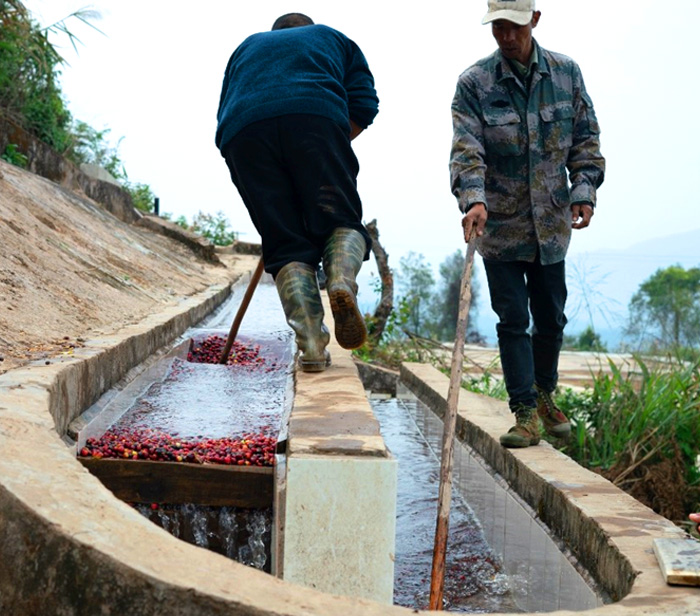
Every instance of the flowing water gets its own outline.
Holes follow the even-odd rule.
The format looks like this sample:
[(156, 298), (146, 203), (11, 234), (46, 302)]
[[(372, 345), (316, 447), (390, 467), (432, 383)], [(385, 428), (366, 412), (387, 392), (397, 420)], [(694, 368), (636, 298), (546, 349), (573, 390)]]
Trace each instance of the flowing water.
[(191, 504), (177, 505), (150, 505), (141, 504), (134, 506), (141, 514), (177, 538), (197, 546), (216, 552), (243, 564), (269, 572), (271, 561), (271, 546), (272, 509), (245, 510), (232, 507), (211, 507)]
[[(283, 428), (291, 397), (293, 349), (291, 330), (287, 327), (274, 286), (261, 283), (243, 321), (238, 339), (249, 345), (259, 345), (264, 364), (227, 366), (189, 363), (183, 359), (174, 359), (164, 377), (151, 384), (119, 420), (118, 428), (148, 427), (185, 438), (218, 438), (250, 433), (265, 433), (277, 436)], [(591, 589), (564, 585), (576, 577), (575, 570), (555, 546), (547, 549), (547, 566), (526, 560), (536, 551), (530, 548), (514, 567), (508, 557), (504, 564), (487, 542), (484, 533), (500, 547), (507, 532), (495, 533), (495, 525), (504, 530), (506, 517), (497, 512), (491, 522), (479, 503), (474, 505), (485, 522), (483, 527), (457, 487), (462, 481), (454, 482), (448, 542), (444, 597), (447, 611), (465, 613), (522, 612), (521, 605), (535, 609), (584, 609), (599, 604)], [(428, 602), (439, 485), (439, 419), (413, 399), (371, 399), (372, 406), (381, 425), (382, 435), (399, 464), (398, 481), (394, 603), (414, 609), (426, 609)], [(271, 545), (272, 509), (254, 510), (192, 505), (151, 504), (135, 506), (143, 515), (178, 538), (265, 571), (271, 570)], [(190, 332), (195, 345), (214, 333), (224, 337), (244, 291), (240, 288), (220, 311), (206, 322), (207, 327)], [(521, 521), (507, 525), (518, 538), (525, 523)], [(498, 495), (487, 498), (489, 503), (507, 502)], [(493, 488), (494, 480), (483, 470), (484, 480)], [(531, 541), (535, 530), (531, 528), (527, 536)], [(471, 494), (488, 491), (466, 489)]]
[[(387, 445), (398, 461), (398, 487), (394, 603), (416, 609), (427, 609), (429, 596), (432, 558), (437, 511), (439, 475), (440, 465), (438, 456), (419, 429), (410, 412), (410, 407), (417, 403), (411, 400), (390, 399), (386, 400), (372, 399), (372, 407), (381, 425), (381, 431)], [(487, 544), (478, 521), (466, 502), (457, 491), (453, 490), (449, 530), (444, 591), (445, 607), (449, 611), (466, 613), (519, 612), (510, 591), (508, 577), (504, 574), (498, 558)]]
[[(265, 362), (262, 366), (195, 364), (179, 358), (174, 359), (170, 370), (164, 379), (151, 385), (148, 389), (120, 419), (115, 428), (125, 430), (146, 427), (184, 438), (220, 438), (252, 432), (277, 435), (284, 408), (290, 364), (292, 359), (291, 333), (281, 332), (273, 337), (251, 339), (243, 336), (236, 339), (250, 345), (260, 345), (259, 353)], [(206, 330), (199, 330), (192, 337), (196, 341), (210, 335), (226, 336), (226, 332)]]
[[(289, 388), (293, 356), (292, 333), (285, 322), (275, 287), (269, 284), (259, 284), (236, 340), (249, 348), (258, 347), (262, 363), (223, 365), (189, 362), (182, 358), (175, 358), (165, 376), (148, 387), (113, 427), (117, 430), (126, 431), (143, 428), (161, 431), (183, 439), (213, 439), (238, 436), (249, 433), (278, 436), (289, 402)], [(248, 510), (231, 507), (216, 507), (196, 505), (140, 504), (135, 507), (143, 515), (179, 539), (223, 555), (244, 564), (269, 572), (271, 567), (272, 508)], [(216, 335), (225, 338), (244, 290), (239, 287), (223, 308), (207, 322), (207, 328), (193, 329), (190, 333), (194, 348), (208, 337)]]

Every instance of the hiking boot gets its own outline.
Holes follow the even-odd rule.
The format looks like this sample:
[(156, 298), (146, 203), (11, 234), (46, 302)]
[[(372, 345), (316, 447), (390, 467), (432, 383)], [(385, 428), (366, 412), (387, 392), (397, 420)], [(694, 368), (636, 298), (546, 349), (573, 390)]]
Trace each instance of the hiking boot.
[(536, 386), (537, 394), (537, 412), (547, 433), (551, 436), (558, 438), (567, 438), (571, 432), (571, 424), (565, 415), (555, 404), (551, 394)]
[(510, 448), (522, 448), (539, 444), (540, 438), (540, 432), (538, 416), (535, 408), (521, 407), (515, 411), (516, 423), (508, 432), (500, 437), (500, 442), (502, 446)]
[(296, 342), (300, 352), (297, 365), (303, 372), (322, 372), (331, 364), (330, 353), (325, 349), (330, 339), (330, 334), (323, 322), (324, 313), (314, 267), (305, 263), (291, 262), (284, 266), (275, 277), (275, 282), (288, 324), (295, 333)]
[(327, 277), (326, 287), (335, 323), (335, 336), (339, 345), (346, 349), (356, 349), (363, 345), (367, 338), (367, 331), (363, 317), (358, 308), (356, 298), (357, 290), (356, 277), (361, 267), (366, 250), (366, 242), (361, 233), (350, 228), (336, 228), (324, 246), (323, 267)]

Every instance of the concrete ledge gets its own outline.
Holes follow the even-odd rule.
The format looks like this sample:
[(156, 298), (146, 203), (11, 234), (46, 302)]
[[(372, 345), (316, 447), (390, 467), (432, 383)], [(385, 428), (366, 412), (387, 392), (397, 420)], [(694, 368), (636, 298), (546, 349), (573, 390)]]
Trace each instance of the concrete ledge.
[[(286, 467), (284, 509), (277, 511), (280, 560), (277, 573), (287, 580), (337, 594), (368, 598), (390, 604), (393, 598), (397, 477), (397, 463), (387, 449), (349, 351), (342, 349), (332, 337), (329, 347), (333, 363), (324, 373), (297, 373), (296, 393), (289, 421)], [(329, 304), (324, 294), (327, 327), (333, 326)]]
[(324, 373), (297, 373), (297, 385), (294, 406), (290, 417), (288, 455), (334, 455), (384, 457), (389, 455), (380, 432), (379, 422), (375, 418), (349, 352), (342, 349), (333, 340), (329, 346), (333, 363)]
[(189, 231), (172, 222), (154, 215), (143, 215), (137, 222), (138, 225), (176, 240), (187, 246), (196, 254), (206, 261), (213, 263), (220, 264), (221, 262), (216, 253), (215, 246), (205, 238)]
[(396, 396), (397, 386), (400, 375), (398, 371), (392, 370), (377, 366), (357, 360), (355, 360), (355, 364), (362, 383), (366, 389), (376, 393), (388, 394), (392, 396)]
[(219, 254), (241, 254), (262, 256), (262, 247), (260, 243), (247, 242), (236, 240), (231, 245), (225, 246), (217, 246), (215, 251)]
[(82, 171), (74, 164), (11, 120), (0, 113), (0, 153), (4, 152), (7, 144), (15, 144), (20, 152), (26, 156), (29, 171), (54, 182), (71, 191), (81, 191), (91, 199), (98, 203), (117, 218), (128, 223), (136, 222), (142, 214), (134, 208), (132, 199), (129, 193), (118, 185), (91, 177)]
[[(460, 396), (457, 429), (457, 437), (474, 449), (537, 513), (541, 520), (568, 546), (597, 582), (617, 603), (587, 612), (593, 614), (689, 614), (697, 611), (700, 599), (697, 590), (666, 586), (652, 551), (653, 538), (684, 537), (683, 531), (601, 477), (583, 468), (546, 443), (520, 450), (510, 450), (500, 446), (498, 437), (512, 425), (512, 419), (506, 403), (462, 390)], [(450, 379), (431, 366), (420, 364), (404, 364), (401, 371), (401, 380), (426, 404), (444, 416)]]

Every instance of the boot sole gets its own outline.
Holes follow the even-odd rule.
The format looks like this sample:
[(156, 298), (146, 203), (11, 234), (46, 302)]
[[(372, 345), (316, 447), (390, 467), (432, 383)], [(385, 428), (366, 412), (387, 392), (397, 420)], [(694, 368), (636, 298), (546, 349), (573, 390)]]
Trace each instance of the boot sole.
[(571, 424), (560, 424), (550, 428), (544, 427), (547, 434), (553, 437), (564, 439), (569, 437), (571, 433)]
[(311, 373), (317, 373), (325, 371), (329, 364), (327, 364), (324, 362), (299, 362), (299, 366), (302, 372)]
[(360, 347), (366, 342), (367, 336), (367, 332), (364, 320), (357, 306), (355, 296), (350, 290), (341, 288), (329, 289), (329, 298), (335, 323), (335, 336), (338, 343), (342, 348), (352, 350)]
[(525, 448), (530, 446), (534, 446), (538, 444), (540, 440), (539, 438), (535, 438), (527, 440), (510, 440), (506, 438), (500, 437), (500, 444), (507, 448)]
[(320, 360), (306, 361), (302, 358), (299, 358), (298, 365), (302, 372), (315, 373), (322, 372), (331, 365), (331, 358), (329, 353), (324, 360)]

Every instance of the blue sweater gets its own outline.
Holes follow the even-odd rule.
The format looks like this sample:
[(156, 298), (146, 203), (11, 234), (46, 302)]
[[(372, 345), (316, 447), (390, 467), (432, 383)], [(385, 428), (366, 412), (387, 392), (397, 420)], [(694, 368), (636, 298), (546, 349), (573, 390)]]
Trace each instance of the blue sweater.
[(256, 121), (291, 114), (308, 114), (324, 116), (336, 122), (350, 133), (349, 118), (364, 129), (371, 124), (378, 111), (378, 99), (375, 92), (373, 76), (359, 47), (342, 33), (323, 25), (310, 25), (254, 34), (248, 37), (235, 51), (229, 60), (224, 77), (217, 118), (216, 145), (221, 151), (241, 129)]

